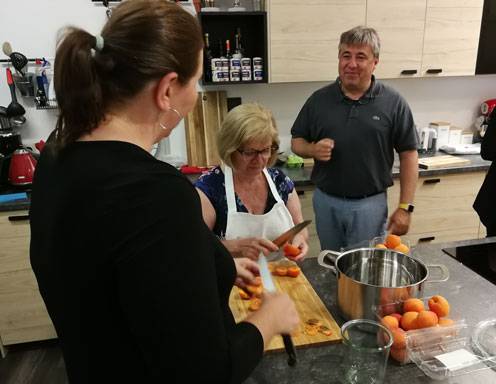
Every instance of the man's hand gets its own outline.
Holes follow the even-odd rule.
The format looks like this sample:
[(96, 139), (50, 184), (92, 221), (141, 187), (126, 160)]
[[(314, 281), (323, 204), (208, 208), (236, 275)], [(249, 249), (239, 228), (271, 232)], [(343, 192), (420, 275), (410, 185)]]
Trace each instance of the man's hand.
[(411, 221), (410, 213), (401, 208), (397, 208), (390, 217), (387, 228), (388, 232), (399, 236), (403, 235), (407, 233), (410, 225), (410, 219)]
[(313, 155), (314, 159), (321, 161), (329, 161), (331, 158), (331, 153), (334, 147), (334, 140), (327, 138), (325, 138), (313, 144)]

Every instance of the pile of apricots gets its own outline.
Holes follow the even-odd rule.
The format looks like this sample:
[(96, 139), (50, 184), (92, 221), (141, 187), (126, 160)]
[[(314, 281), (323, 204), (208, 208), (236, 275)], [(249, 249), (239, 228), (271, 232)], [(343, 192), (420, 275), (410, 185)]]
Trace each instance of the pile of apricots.
[(375, 245), (375, 248), (386, 249), (390, 249), (404, 254), (408, 254), (410, 251), (409, 247), (406, 244), (402, 243), (401, 237), (397, 235), (392, 234), (388, 234), (385, 239), (383, 243), (379, 243)]
[(405, 363), (409, 361), (406, 346), (406, 333), (407, 331), (433, 327), (445, 327), (453, 325), (454, 321), (447, 317), (450, 312), (450, 306), (448, 301), (442, 295), (435, 295), (427, 300), (428, 309), (426, 309), (423, 300), (416, 298), (410, 298), (404, 301), (402, 307), (402, 313), (391, 313), (382, 317), (381, 323), (389, 329), (393, 336), (393, 344), (391, 348), (390, 355), (393, 359), (401, 363)]

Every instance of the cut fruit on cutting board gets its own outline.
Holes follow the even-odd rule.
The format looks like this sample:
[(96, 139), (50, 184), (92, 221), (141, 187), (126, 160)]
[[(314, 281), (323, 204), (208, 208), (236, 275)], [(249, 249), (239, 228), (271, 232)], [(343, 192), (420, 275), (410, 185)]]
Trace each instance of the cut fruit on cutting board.
[[(275, 285), (278, 291), (286, 292), (294, 302), (300, 317), (300, 324), (297, 331), (291, 335), (295, 347), (307, 347), (313, 345), (321, 345), (341, 342), (340, 328), (304, 275), (301, 272), (296, 278), (285, 276), (272, 276)], [(244, 300), (240, 297), (238, 287), (233, 287), (230, 297), (229, 304), (237, 323), (242, 320), (252, 312), (248, 308), (250, 304), (250, 300)], [(310, 335), (305, 331), (306, 322), (311, 319), (319, 319), (322, 325), (330, 329), (330, 335), (326, 335), (320, 332)], [(265, 351), (284, 351), (284, 345), (281, 337), (276, 336), (272, 340)]]
[(456, 166), (466, 165), (470, 164), (470, 160), (455, 156), (449, 155), (444, 155), (442, 156), (436, 156), (432, 157), (420, 158), (418, 162), (419, 164), (419, 168), (426, 169), (435, 169)]

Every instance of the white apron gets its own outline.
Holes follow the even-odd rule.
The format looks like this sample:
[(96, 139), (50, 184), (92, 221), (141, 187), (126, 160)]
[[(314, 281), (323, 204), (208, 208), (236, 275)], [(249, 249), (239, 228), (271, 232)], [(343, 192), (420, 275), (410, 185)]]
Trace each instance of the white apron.
[(285, 231), (293, 227), (294, 225), (291, 215), (278, 193), (275, 185), (266, 168), (263, 171), (269, 187), (269, 191), (274, 197), (276, 202), (270, 211), (261, 215), (257, 215), (245, 212), (237, 212), (232, 169), (226, 165), (224, 170), (226, 195), (228, 211), (227, 216), (227, 222), (225, 235), (225, 239), (230, 240), (249, 237), (258, 237), (273, 240)]

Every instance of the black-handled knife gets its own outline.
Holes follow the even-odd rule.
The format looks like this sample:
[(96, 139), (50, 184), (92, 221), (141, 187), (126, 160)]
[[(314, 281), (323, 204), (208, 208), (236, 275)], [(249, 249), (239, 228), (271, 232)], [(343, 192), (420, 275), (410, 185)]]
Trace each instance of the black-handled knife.
[[(265, 289), (269, 292), (275, 292), (276, 290), (275, 286), (273, 282), (271, 274), (268, 268), (268, 264), (266, 258), (262, 252), (260, 253), (258, 261), (260, 271), (260, 275)], [(288, 334), (284, 334), (280, 336), (282, 336), (286, 352), (288, 355), (288, 366), (295, 366), (297, 361), (296, 356), (296, 351), (290, 335)]]
[(291, 336), (287, 334), (283, 334), (282, 336), (286, 352), (287, 352), (288, 356), (288, 365), (292, 367), (296, 365), (297, 361), (296, 352)]

